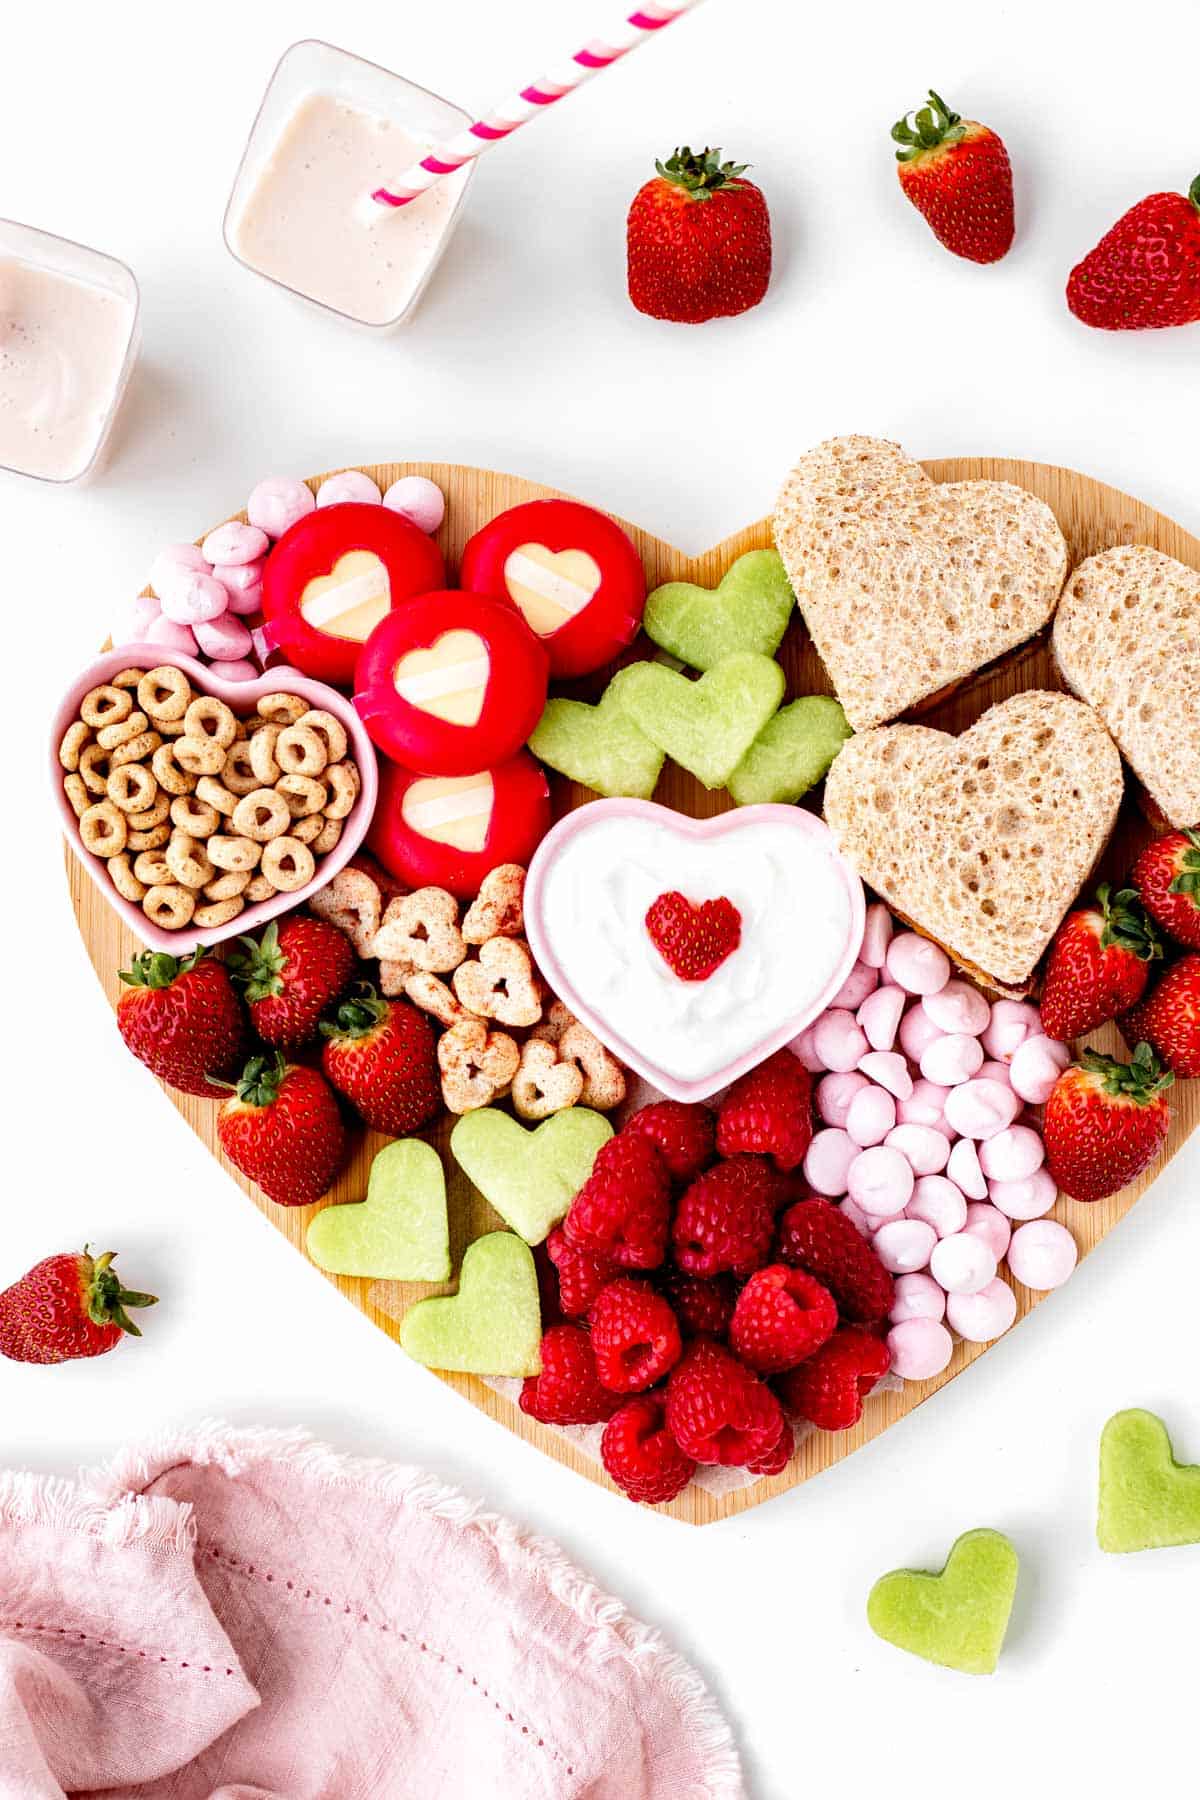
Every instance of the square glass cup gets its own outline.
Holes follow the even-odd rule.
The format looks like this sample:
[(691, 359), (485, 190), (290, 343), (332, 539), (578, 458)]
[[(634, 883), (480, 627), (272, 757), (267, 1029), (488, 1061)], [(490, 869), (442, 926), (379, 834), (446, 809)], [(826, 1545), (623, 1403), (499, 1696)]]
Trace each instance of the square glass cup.
[[(80, 463), (59, 474), (22, 466), (17, 462), (0, 460), (0, 469), (57, 485), (70, 485), (82, 482), (99, 469), (103, 452), (135, 365), (140, 341), (140, 295), (137, 281), (127, 264), (95, 249), (15, 221), (0, 219), (0, 265), (9, 260), (116, 296), (128, 307), (128, 336), (92, 440), (83, 447)], [(0, 398), (3, 393), (3, 364), (0, 356)]]
[[(390, 122), (422, 145), (436, 144), (470, 125), (472, 116), (445, 99), (380, 66), (320, 40), (302, 40), (284, 52), (270, 80), (246, 144), (226, 209), (222, 234), (231, 256), (254, 274), (324, 310), (373, 330), (390, 330), (411, 315), (432, 276), (460, 217), (465, 193), (474, 172), (473, 160), (438, 184), (449, 190), (450, 198), (433, 249), (414, 280), (401, 291), (395, 311), (384, 319), (368, 318), (308, 292), (250, 261), (238, 239), (244, 216), (288, 126), (303, 102), (316, 95), (329, 96), (354, 110)], [(407, 207), (392, 219), (383, 207), (378, 225), (362, 224), (362, 231), (402, 228)]]

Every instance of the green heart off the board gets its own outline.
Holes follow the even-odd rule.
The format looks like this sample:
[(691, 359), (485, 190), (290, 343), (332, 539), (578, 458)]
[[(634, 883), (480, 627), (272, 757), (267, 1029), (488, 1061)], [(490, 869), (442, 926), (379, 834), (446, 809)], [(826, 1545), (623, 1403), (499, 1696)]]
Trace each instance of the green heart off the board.
[(875, 1633), (890, 1643), (934, 1664), (973, 1674), (993, 1673), (1005, 1636), (1017, 1583), (1018, 1557), (1010, 1541), (999, 1531), (980, 1527), (957, 1538), (940, 1573), (900, 1569), (885, 1575), (876, 1582), (867, 1601), (868, 1622)]
[(1097, 1535), (1101, 1550), (1119, 1553), (1200, 1543), (1200, 1466), (1176, 1463), (1167, 1429), (1160, 1418), (1144, 1409), (1127, 1409), (1109, 1419), (1101, 1436)]

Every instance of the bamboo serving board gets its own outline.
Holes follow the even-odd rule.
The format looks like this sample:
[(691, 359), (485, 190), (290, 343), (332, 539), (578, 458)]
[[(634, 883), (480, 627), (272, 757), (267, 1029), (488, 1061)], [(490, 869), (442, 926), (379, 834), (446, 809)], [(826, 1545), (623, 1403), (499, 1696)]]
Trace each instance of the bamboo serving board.
[[(1050, 503), (1067, 538), (1073, 564), (1108, 546), (1143, 541), (1200, 570), (1200, 541), (1157, 512), (1107, 486), (1068, 470), (1006, 459), (961, 458), (925, 464), (935, 480), (991, 479), (1015, 482)], [(692, 1486), (663, 1510), (691, 1524), (704, 1524), (739, 1513), (812, 1477), (899, 1421), (969, 1367), (989, 1347), (960, 1343), (943, 1376), (870, 1398), (859, 1427), (841, 1434), (810, 1432), (783, 1474), (716, 1498)], [(448, 505), (440, 542), (452, 572), (468, 536), (491, 517), (512, 505), (556, 492), (518, 477), (464, 466), (413, 462), (372, 466), (367, 471), (384, 487), (404, 474), (428, 475), (445, 490)], [(990, 704), (1025, 689), (1059, 686), (1045, 642), (1038, 641), (921, 715), (923, 722), (954, 732), (967, 728)], [(67, 860), (72, 899), (89, 954), (111, 1004), (119, 997), (118, 971), (140, 947), (68, 851)], [(713, 586), (737, 554), (771, 544), (769, 520), (761, 520), (692, 559), (631, 523), (625, 526), (641, 551), (649, 586), (680, 578)], [(441, 1379), (500, 1424), (598, 1484), (610, 1486), (601, 1468), (560, 1435), (534, 1421), (476, 1377), (450, 1374)], [(293, 1246), (303, 1253), (306, 1225), (320, 1206), (285, 1210), (262, 1197), (222, 1158), (216, 1141), (216, 1104), (171, 1093), (176, 1108), (217, 1159)], [(449, 1120), (427, 1134), (442, 1152), (447, 1174), (453, 1265), (457, 1269), (467, 1242), (501, 1223), (446, 1154)], [(1162, 1170), (1162, 1160), (1146, 1176), (1106, 1202), (1088, 1206), (1060, 1199), (1052, 1216), (1068, 1224), (1084, 1256), (1113, 1228)], [(346, 1298), (393, 1339), (404, 1310), (413, 1300), (445, 1288), (331, 1276)], [(831, 689), (797, 612), (780, 654), (788, 675), (788, 697)], [(731, 804), (724, 793), (709, 794), (685, 772), (667, 763), (655, 798), (689, 815), (705, 817)], [(1119, 876), (1150, 832), (1128, 795), (1101, 873)], [(1176, 1084), (1166, 1159), (1175, 1154), (1200, 1121), (1200, 1082)], [(362, 1199), (370, 1160), (385, 1139), (367, 1134), (324, 1204)], [(594, 796), (552, 776), (556, 817)], [(595, 697), (607, 679), (603, 674), (568, 690), (582, 697)], [(1015, 1283), (1021, 1318), (1042, 1298)], [(1111, 1027), (1094, 1040), (1103, 1047), (1119, 1047)], [(645, 655), (650, 648), (640, 639), (628, 659)], [(819, 811), (820, 790), (806, 802)]]

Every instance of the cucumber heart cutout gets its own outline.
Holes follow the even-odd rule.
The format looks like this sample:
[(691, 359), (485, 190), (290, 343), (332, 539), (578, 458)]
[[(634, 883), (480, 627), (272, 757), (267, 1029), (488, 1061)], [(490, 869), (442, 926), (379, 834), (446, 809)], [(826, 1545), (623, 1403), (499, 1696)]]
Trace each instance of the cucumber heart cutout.
[(1168, 1432), (1159, 1417), (1143, 1409), (1128, 1409), (1109, 1418), (1101, 1437), (1097, 1538), (1102, 1551), (1117, 1553), (1200, 1543), (1200, 1465), (1181, 1465), (1175, 1461)]
[(664, 752), (627, 716), (610, 686), (597, 705), (561, 698), (551, 699), (529, 741), (529, 748), (541, 763), (604, 796), (651, 798), (665, 759)]
[(1009, 1540), (999, 1531), (985, 1528), (968, 1531), (957, 1539), (940, 1574), (898, 1569), (878, 1579), (868, 1597), (868, 1621), (873, 1631), (888, 1642), (934, 1664), (977, 1675), (994, 1672), (1004, 1639), (1014, 1597), (1019, 1567), (1016, 1551)]
[(839, 702), (822, 695), (805, 696), (783, 707), (769, 720), (729, 779), (728, 788), (736, 804), (795, 803), (826, 774), (844, 743), (852, 734)]
[(771, 658), (755, 652), (740, 652), (727, 657), (694, 682), (658, 663), (636, 663), (617, 673), (608, 690), (641, 731), (710, 790), (724, 786), (780, 704), (786, 684), (783, 669)]
[(728, 655), (744, 651), (773, 656), (784, 636), (794, 604), (793, 592), (778, 551), (760, 548), (737, 557), (714, 590), (684, 581), (671, 582), (654, 589), (647, 599), (643, 627), (649, 639), (694, 669), (707, 672)]
[(430, 1145), (419, 1139), (402, 1139), (385, 1146), (372, 1161), (365, 1201), (325, 1207), (309, 1224), (306, 1241), (309, 1256), (327, 1272), (388, 1280), (447, 1281), (451, 1272), (445, 1180), (440, 1157)]
[(511, 1232), (497, 1231), (475, 1240), (464, 1253), (457, 1295), (426, 1298), (410, 1308), (400, 1327), (399, 1344), (415, 1361), (439, 1370), (522, 1377), (540, 1373), (541, 1324), (537, 1279), (532, 1253), (523, 1240)]
[(484, 1108), (466, 1114), (455, 1124), (450, 1141), (451, 1152), (467, 1176), (512, 1229), (530, 1244), (540, 1243), (567, 1211), (573, 1198), (588, 1178), (596, 1154), (614, 1131), (605, 1117), (581, 1106), (550, 1116), (530, 1132), (498, 1109)]

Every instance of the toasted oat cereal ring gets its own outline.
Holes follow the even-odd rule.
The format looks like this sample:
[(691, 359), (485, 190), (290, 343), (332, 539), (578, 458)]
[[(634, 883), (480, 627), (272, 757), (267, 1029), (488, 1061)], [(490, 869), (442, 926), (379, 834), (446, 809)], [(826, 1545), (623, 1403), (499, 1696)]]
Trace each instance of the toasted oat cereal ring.
[(344, 726), (333, 714), (321, 709), (309, 709), (296, 721), (297, 725), (313, 730), (323, 739), (328, 763), (337, 763), (345, 757), (348, 747), (348, 735)]
[(169, 796), (159, 790), (151, 805), (145, 810), (127, 815), (127, 823), (130, 830), (148, 830), (164, 822), (168, 818), (170, 802)]
[(331, 764), (325, 771), (323, 778), (328, 788), (329, 798), (324, 810), (327, 818), (337, 820), (344, 819), (352, 810), (359, 794), (361, 783), (357, 765), (350, 759)]
[(294, 892), (306, 885), (315, 875), (315, 860), (311, 849), (292, 836), (286, 835), (274, 839), (265, 846), (261, 864), (262, 872), (279, 892)]
[(81, 753), (89, 743), (92, 737), (92, 728), (81, 719), (77, 719), (67, 729), (61, 741), (59, 749), (59, 759), (63, 768), (70, 772), (78, 772)]
[(69, 772), (64, 778), (63, 784), (64, 790), (77, 818), (80, 818), (94, 801), (81, 775), (76, 772)]
[(144, 897), (147, 890), (146, 885), (137, 878), (128, 855), (123, 852), (109, 859), (108, 870), (114, 886), (122, 897), (134, 903), (140, 903)]
[(146, 672), (140, 668), (131, 667), (122, 670), (110, 677), (109, 685), (118, 688), (136, 690)]
[(197, 777), (183, 769), (176, 758), (176, 743), (163, 743), (154, 751), (151, 764), (155, 776), (160, 786), (167, 794), (174, 796), (192, 793), (197, 787)]
[(224, 748), (233, 742), (237, 734), (237, 719), (231, 708), (215, 696), (202, 695), (193, 699), (187, 708), (184, 717), (186, 733), (191, 738), (211, 741)]
[(250, 871), (229, 871), (222, 874), (206, 885), (203, 891), (205, 898), (212, 902), (219, 902), (241, 896), (251, 881)]
[(318, 813), (292, 818), (289, 830), (291, 835), (297, 838), (302, 843), (311, 845), (320, 834), (325, 824), (323, 817)]
[(163, 742), (161, 735), (154, 729), (140, 733), (110, 752), (110, 767), (114, 769), (129, 763), (148, 761)]
[(193, 795), (176, 796), (170, 803), (170, 817), (175, 827), (196, 839), (207, 839), (219, 830), (222, 816), (215, 807)]
[(311, 846), (315, 855), (322, 856), (329, 854), (339, 842), (343, 827), (341, 819), (329, 816), (326, 812), (321, 831), (312, 841)]
[(133, 710), (133, 700), (129, 691), (107, 684), (102, 684), (90, 690), (83, 698), (79, 706), (80, 719), (86, 724), (94, 728), (111, 725), (128, 717)]
[(175, 831), (171, 836), (165, 852), (165, 860), (174, 880), (188, 889), (200, 889), (214, 878), (214, 867), (200, 843), (185, 832)]
[(95, 743), (86, 746), (80, 753), (78, 771), (90, 793), (98, 797), (106, 797), (108, 777), (111, 771), (111, 754)]
[(276, 760), (283, 772), (314, 777), (322, 773), (329, 762), (325, 740), (318, 732), (307, 726), (294, 724), (281, 731), (274, 747)]
[(265, 843), (286, 833), (291, 823), (291, 815), (286, 799), (272, 788), (261, 787), (254, 790), (240, 799), (231, 820), (235, 832), (259, 843)]
[(196, 797), (216, 810), (218, 814), (225, 818), (231, 818), (237, 804), (238, 796), (233, 793), (214, 777), (205, 776), (198, 779), (195, 789)]
[(248, 759), (251, 768), (262, 786), (272, 786), (278, 781), (281, 771), (274, 754), (275, 743), (283, 727), (275, 724), (264, 723), (253, 732), (249, 739)]
[(323, 781), (305, 775), (285, 774), (275, 783), (276, 791), (283, 795), (293, 818), (301, 818), (322, 813), (327, 805), (328, 792)]
[(147, 917), (162, 929), (171, 930), (182, 930), (192, 921), (195, 911), (195, 895), (184, 887), (172, 884), (150, 886), (142, 901), (142, 908)]
[(159, 716), (154, 719), (154, 727), (163, 738), (173, 740), (185, 735), (184, 719), (167, 720)]
[(238, 797), (242, 797), (268, 784), (261, 782), (250, 763), (250, 740), (235, 740), (226, 753), (224, 766), (221, 772), (222, 783)]
[(217, 869), (235, 872), (252, 872), (260, 861), (262, 845), (248, 838), (231, 835), (217, 834), (206, 841), (205, 849), (209, 859)]
[(147, 887), (167, 885), (171, 883), (171, 874), (164, 857), (158, 851), (144, 850), (137, 855), (133, 864), (133, 875)]
[(88, 807), (79, 820), (80, 837), (85, 848), (93, 854), (106, 859), (119, 854), (126, 849), (128, 831), (124, 815), (111, 800), (103, 800)]
[(239, 915), (244, 907), (244, 900), (239, 896), (234, 896), (221, 901), (203, 905), (195, 909), (192, 922), (201, 929), (209, 929), (223, 926)]
[(258, 715), (263, 719), (284, 726), (293, 725), (309, 710), (305, 701), (294, 695), (282, 692), (278, 692), (260, 696), (257, 704)]
[(243, 897), (247, 904), (258, 904), (265, 900), (273, 898), (276, 892), (274, 885), (264, 874), (253, 875), (244, 891)]
[(187, 772), (197, 777), (204, 775), (215, 775), (224, 771), (226, 762), (226, 751), (223, 746), (211, 739), (185, 735), (174, 741), (173, 747), (178, 764)]
[(172, 830), (168, 823), (164, 822), (146, 830), (137, 831), (129, 830), (126, 848), (133, 852), (152, 851), (160, 850), (169, 840)]
[(149, 722), (147, 716), (139, 711), (133, 711), (123, 721), (105, 726), (97, 731), (97, 742), (105, 749), (114, 750), (136, 738), (148, 729)]
[(176, 667), (168, 664), (159, 666), (147, 672), (137, 684), (137, 697), (140, 708), (155, 720), (182, 721), (192, 698), (193, 690), (186, 674)]
[(151, 769), (140, 763), (129, 763), (113, 770), (109, 777), (107, 785), (107, 796), (124, 814), (136, 814), (151, 808), (160, 790)]

